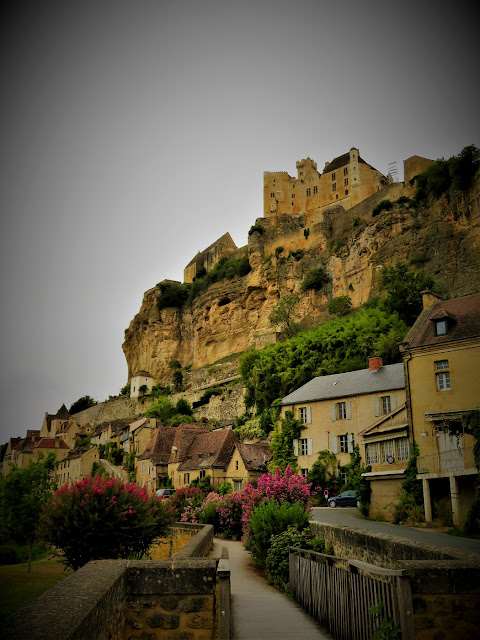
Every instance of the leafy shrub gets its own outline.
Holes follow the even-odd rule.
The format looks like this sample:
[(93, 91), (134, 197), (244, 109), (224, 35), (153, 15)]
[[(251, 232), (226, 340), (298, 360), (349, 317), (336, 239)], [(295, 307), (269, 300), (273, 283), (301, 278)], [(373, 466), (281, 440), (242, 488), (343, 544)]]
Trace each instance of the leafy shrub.
[(171, 401), (166, 398), (162, 396), (154, 400), (148, 409), (144, 413), (145, 417), (150, 417), (155, 418), (160, 420), (164, 423), (168, 422), (177, 412), (176, 407)]
[(372, 217), (374, 217), (378, 215), (383, 211), (387, 211), (391, 209), (392, 208), (392, 204), (390, 200), (386, 199), (379, 202), (372, 210)]
[(396, 524), (400, 523), (415, 524), (424, 521), (424, 513), (423, 506), (418, 505), (415, 499), (415, 496), (406, 492), (405, 489), (400, 489), (400, 501), (394, 505), (393, 522)]
[[(29, 556), (29, 549), (27, 545), (20, 545), (9, 542), (0, 544), (0, 565), (20, 564), (27, 563)], [(45, 544), (39, 541), (34, 541), (32, 548), (32, 554), (31, 559), (33, 560), (41, 558), (47, 554), (49, 550), (45, 545)]]
[(131, 387), (132, 386), (128, 383), (123, 387), (121, 388), (120, 393), (121, 396), (125, 396), (130, 395)]
[(409, 197), (403, 195), (397, 199), (397, 204), (401, 204), (408, 205), (412, 202), (411, 201)]
[(275, 472), (277, 468), (283, 471), (288, 467), (295, 473), (298, 469), (297, 457), (294, 452), (293, 441), (300, 438), (301, 432), (306, 426), (294, 417), (294, 411), (286, 411), (280, 425), (275, 426), (271, 447), (273, 453), (273, 457), (268, 467)]
[(182, 369), (180, 361), (176, 359), (171, 359), (169, 362), (169, 367), (172, 369)]
[(414, 196), (415, 202), (421, 202), (430, 197), (438, 198), (450, 189), (461, 191), (466, 191), (470, 186), (474, 176), (480, 165), (480, 150), (472, 144), (464, 148), (458, 156), (453, 156), (447, 160), (440, 159), (431, 165), (423, 172), (416, 177), (416, 181), (417, 187)]
[(175, 518), (179, 521), (187, 506), (188, 507), (201, 507), (205, 498), (205, 494), (199, 487), (185, 487), (177, 489), (174, 495), (170, 498), (169, 502)]
[(299, 531), (308, 528), (310, 515), (299, 502), (290, 503), (286, 502), (279, 503), (272, 498), (254, 508), (249, 517), (250, 532), (246, 543), (247, 549), (251, 552), (256, 563), (260, 568), (264, 568), (266, 563), (267, 554), (271, 544), (271, 538), (286, 530), (290, 526), (295, 526)]
[(352, 302), (349, 296), (338, 296), (340, 297), (333, 298), (329, 301), (327, 306), (329, 314), (338, 316), (342, 317), (346, 315), (350, 310), (352, 306)]
[(305, 239), (309, 239), (308, 238), (310, 234), (310, 230), (309, 228), (305, 228), (304, 231), (304, 235)]
[(159, 311), (165, 308), (170, 308), (181, 307), (188, 300), (191, 285), (188, 284), (172, 283), (167, 282), (160, 285), (160, 294), (157, 299), (157, 308)]
[[(241, 538), (243, 527), (243, 509), (244, 499), (243, 492), (232, 492), (225, 495), (218, 493), (210, 492), (207, 497), (200, 518), (200, 522), (213, 525), (215, 533), (220, 534), (227, 538), (233, 538), (238, 540)], [(222, 483), (226, 485), (231, 483)]]
[(270, 547), (267, 553), (266, 562), (266, 566), (268, 577), (268, 582), (279, 588), (283, 589), (289, 581), (289, 557), (290, 547), (298, 547), (304, 549), (314, 549), (320, 553), (324, 552), (325, 546), (324, 540), (316, 539), (309, 528), (300, 530), (294, 526), (289, 526), (286, 530), (272, 537)]
[(180, 398), (177, 402), (176, 407), (176, 411), (178, 414), (190, 416), (193, 414), (193, 410), (191, 406), (188, 401), (184, 398)]
[(231, 280), (235, 277), (245, 277), (251, 270), (247, 254), (239, 258), (230, 258), (224, 255), (220, 259), (214, 266), (203, 278), (197, 278), (190, 286), (187, 301), (190, 305), (195, 298), (207, 290), (210, 285), (227, 279)]
[(312, 290), (319, 291), (328, 283), (330, 279), (323, 267), (319, 267), (312, 270), (308, 273), (302, 282), (301, 289), (302, 287), (302, 291)]
[(222, 496), (224, 496), (232, 493), (233, 492), (233, 488), (231, 483), (227, 481), (223, 481), (225, 482), (221, 483), (218, 489), (218, 493)]
[(71, 405), (69, 409), (69, 415), (73, 415), (93, 406), (94, 406), (98, 403), (88, 395), (87, 395), (80, 398)]
[(354, 218), (353, 223), (353, 228), (355, 228), (363, 225), (364, 224), (364, 220), (360, 217), (359, 218), (358, 216)]
[(202, 478), (198, 477), (191, 482), (189, 486), (192, 487), (198, 487), (205, 494), (209, 493), (211, 490), (211, 480), (210, 476), (206, 475)]
[(410, 264), (414, 266), (422, 266), (427, 263), (431, 260), (431, 258), (425, 250), (424, 252), (420, 253), (413, 254), (413, 255), (410, 260)]
[(264, 227), (260, 224), (255, 224), (254, 226), (253, 224), (248, 233), (248, 234), (250, 237), (253, 233), (258, 232), (259, 234), (263, 234), (266, 232), (265, 231)]
[(183, 374), (181, 370), (179, 369), (174, 369), (172, 377), (174, 386), (176, 391), (180, 391), (182, 389), (183, 381)]
[(202, 395), (199, 400), (193, 403), (193, 408), (199, 407), (209, 403), (211, 396), (217, 396), (222, 394), (222, 390), (219, 388), (213, 387), (206, 390)]
[(284, 250), (284, 247), (282, 246), (277, 246), (275, 250), (275, 257), (278, 258)]
[(415, 273), (409, 269), (405, 263), (398, 262), (390, 267), (383, 267), (381, 271), (382, 279), (387, 291), (387, 295), (383, 303), (385, 308), (391, 312), (397, 312), (404, 321), (411, 326), (421, 312), (423, 307), (422, 300), (422, 291), (428, 289), (435, 289), (435, 282), (430, 278), (421, 273)]
[(171, 515), (165, 502), (148, 495), (145, 489), (133, 484), (125, 484), (112, 478), (106, 484), (99, 476), (96, 480), (88, 478), (73, 485), (67, 484), (57, 490), (53, 498), (47, 504), (40, 523), (40, 532), (47, 543), (56, 548), (56, 553), (64, 564), (76, 570), (91, 560), (125, 558), (142, 558), (155, 538), (163, 535), (171, 522)]
[(301, 249), (297, 249), (299, 250), (290, 251), (289, 253), (289, 257), (293, 257), (297, 262), (301, 260), (303, 257), (305, 252)]

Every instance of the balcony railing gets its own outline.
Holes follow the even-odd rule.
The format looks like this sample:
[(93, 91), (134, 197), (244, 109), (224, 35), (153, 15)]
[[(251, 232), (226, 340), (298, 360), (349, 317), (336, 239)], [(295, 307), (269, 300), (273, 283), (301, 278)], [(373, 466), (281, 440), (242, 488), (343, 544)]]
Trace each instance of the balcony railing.
[(427, 455), (419, 456), (417, 460), (417, 469), (418, 473), (439, 473), (444, 471), (467, 470), (475, 468), (473, 452), (473, 446), (468, 447), (461, 447), (446, 451)]

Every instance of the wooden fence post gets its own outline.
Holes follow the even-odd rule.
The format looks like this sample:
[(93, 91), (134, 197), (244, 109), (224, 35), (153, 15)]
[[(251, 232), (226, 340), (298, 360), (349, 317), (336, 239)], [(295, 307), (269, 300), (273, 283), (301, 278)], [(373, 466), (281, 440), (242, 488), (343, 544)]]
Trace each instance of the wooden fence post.
[(410, 577), (406, 575), (396, 577), (397, 585), (397, 594), (401, 629), (402, 633), (402, 640), (415, 640), (415, 629), (411, 591), (410, 581)]
[(230, 565), (228, 555), (223, 552), (227, 548), (223, 548), (221, 557), (218, 563), (217, 570), (217, 575), (219, 599), (218, 626), (218, 636), (219, 640), (230, 640), (231, 634), (231, 629), (230, 590)]

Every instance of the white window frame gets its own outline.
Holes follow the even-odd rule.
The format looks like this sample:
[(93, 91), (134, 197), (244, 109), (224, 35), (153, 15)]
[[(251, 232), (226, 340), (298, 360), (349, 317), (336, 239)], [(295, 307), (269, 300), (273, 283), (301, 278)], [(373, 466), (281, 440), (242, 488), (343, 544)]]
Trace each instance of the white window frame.
[(447, 370), (447, 372), (439, 373), (436, 374), (437, 382), (437, 389), (438, 391), (442, 391), (451, 390), (451, 383), (450, 374)]
[(302, 468), (301, 470), (301, 474), (303, 478), (307, 479), (308, 475), (308, 471), (310, 471), (306, 468)]
[(446, 319), (445, 320), (441, 320), (435, 321), (435, 336), (440, 336), (447, 335), (448, 331), (448, 323)]
[(306, 406), (304, 407), (300, 407), (299, 410), (299, 418), (302, 423), (306, 424), (310, 424), (311, 422), (311, 408), (310, 406)]
[(438, 360), (440, 361), (435, 361), (435, 367), (436, 371), (450, 370), (449, 369), (449, 361), (447, 360)]
[(379, 450), (378, 443), (368, 443), (366, 446), (366, 460), (367, 464), (378, 464), (380, 459), (379, 458)]
[(393, 439), (392, 440), (388, 440), (380, 442), (381, 446), (381, 452), (382, 462), (384, 463), (388, 462), (387, 458), (391, 456), (392, 457), (394, 458), (395, 456), (394, 442)]
[(404, 437), (396, 440), (397, 461), (405, 461), (409, 460), (410, 456), (410, 443), (408, 437)]
[(338, 435), (338, 448), (340, 453), (347, 453), (348, 451), (348, 434)]
[(391, 398), (388, 394), (388, 396), (383, 396), (380, 398), (381, 404), (381, 410), (383, 415), (388, 415), (391, 411)]
[(234, 480), (234, 491), (242, 491), (242, 480)]
[(337, 410), (337, 419), (340, 420), (346, 419), (346, 402), (338, 402), (337, 404), (336, 402)]

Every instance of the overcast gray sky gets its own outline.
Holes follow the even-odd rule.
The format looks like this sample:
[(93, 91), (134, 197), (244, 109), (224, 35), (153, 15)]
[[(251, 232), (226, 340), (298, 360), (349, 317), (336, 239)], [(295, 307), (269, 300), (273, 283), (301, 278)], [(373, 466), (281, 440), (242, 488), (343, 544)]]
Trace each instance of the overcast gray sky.
[(87, 394), (100, 401), (117, 393), (127, 380), (127, 366), (121, 348), (124, 330), (139, 309), (144, 291), (166, 278), (182, 280), (184, 267), (195, 254), (228, 230), (239, 247), (246, 244), (249, 227), (262, 215), (263, 171), (285, 170), (295, 176), (295, 162), (310, 155), (322, 169), (324, 163), (356, 146), (369, 164), (386, 174), (390, 162), (397, 161), (401, 180), (403, 159), (416, 154), (436, 159), (459, 153), (468, 144), (480, 145), (478, 117), (478, 36), (471, 3), (312, 1), (203, 1), (104, 0), (21, 2), (9, 3), (2, 21), (2, 146), (1, 195), (2, 341), (0, 443), (40, 426), (44, 415)]

